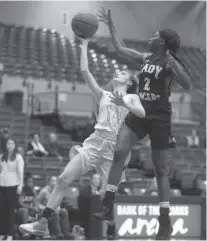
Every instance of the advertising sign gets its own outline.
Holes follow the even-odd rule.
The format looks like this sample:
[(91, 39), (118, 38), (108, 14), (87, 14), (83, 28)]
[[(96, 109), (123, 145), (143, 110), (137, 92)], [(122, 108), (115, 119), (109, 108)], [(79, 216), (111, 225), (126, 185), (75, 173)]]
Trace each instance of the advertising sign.
[[(126, 204), (118, 203), (115, 207), (115, 217), (117, 228), (117, 235), (119, 239), (126, 238), (133, 239), (138, 237), (141, 238), (147, 238), (154, 237), (158, 231), (159, 225), (157, 218), (159, 214), (159, 206), (152, 204), (133, 204), (128, 203)], [(201, 206), (198, 204), (172, 204), (170, 208), (170, 214), (172, 222), (173, 228), (172, 238), (188, 238), (195, 239), (201, 237)], [(103, 228), (103, 237), (107, 236), (106, 235), (106, 222)]]

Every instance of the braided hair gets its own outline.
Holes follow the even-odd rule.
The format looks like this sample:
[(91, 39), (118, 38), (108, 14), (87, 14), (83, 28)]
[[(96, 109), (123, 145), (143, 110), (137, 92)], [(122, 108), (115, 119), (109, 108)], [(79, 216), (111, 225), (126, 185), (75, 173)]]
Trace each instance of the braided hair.
[(173, 30), (171, 29), (161, 29), (163, 30), (159, 30), (159, 34), (161, 38), (165, 41), (166, 50), (172, 55), (174, 59), (178, 61), (183, 67), (190, 77), (189, 69), (188, 71), (187, 67), (184, 64), (182, 60), (177, 56), (177, 54), (180, 48), (181, 43), (179, 35)]

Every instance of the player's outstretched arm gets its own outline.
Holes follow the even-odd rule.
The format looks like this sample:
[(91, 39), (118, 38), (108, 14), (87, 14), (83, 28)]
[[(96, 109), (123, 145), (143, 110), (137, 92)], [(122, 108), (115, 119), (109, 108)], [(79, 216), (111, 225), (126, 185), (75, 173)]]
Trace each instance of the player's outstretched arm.
[(126, 47), (126, 46), (119, 36), (117, 35), (115, 27), (112, 20), (110, 8), (108, 11), (108, 13), (107, 15), (103, 7), (99, 12), (98, 17), (99, 17), (99, 21), (103, 22), (108, 25), (110, 33), (112, 37), (112, 41), (115, 48), (118, 53), (130, 60), (138, 62), (143, 63), (144, 59), (150, 54), (148, 53), (142, 53), (132, 49)]
[(99, 102), (103, 92), (104, 91), (100, 88), (95, 79), (89, 70), (88, 65), (88, 60), (87, 51), (88, 47), (89, 39), (81, 39), (82, 43), (81, 48), (80, 65), (81, 72), (85, 80), (88, 84), (96, 98), (97, 102)]
[(128, 94), (130, 95), (126, 95), (124, 99), (125, 105), (126, 108), (131, 112), (137, 116), (141, 118), (144, 118), (146, 114), (145, 111), (145, 110), (142, 104), (138, 95), (136, 94)]
[(126, 108), (131, 112), (137, 116), (141, 118), (144, 118), (145, 116), (145, 110), (142, 104), (141, 103), (139, 96), (136, 94), (128, 94), (124, 96), (123, 95), (118, 93), (119, 92), (115, 92), (111, 97), (110, 95), (111, 102), (119, 106), (122, 106)]

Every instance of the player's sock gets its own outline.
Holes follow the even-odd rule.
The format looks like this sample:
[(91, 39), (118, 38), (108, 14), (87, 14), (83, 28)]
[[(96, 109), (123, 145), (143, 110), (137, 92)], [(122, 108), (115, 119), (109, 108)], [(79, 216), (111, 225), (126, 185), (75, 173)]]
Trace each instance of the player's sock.
[(111, 235), (114, 234), (115, 230), (115, 223), (113, 224), (108, 224), (107, 233)]
[(159, 222), (159, 229), (155, 239), (158, 240), (169, 240), (172, 232), (173, 230), (173, 228), (171, 224), (171, 220), (169, 215), (170, 209), (170, 203), (168, 202), (161, 202), (159, 203), (160, 209), (160, 214), (158, 218)]
[(161, 202), (159, 203), (160, 211), (160, 216), (169, 216), (169, 212), (170, 204), (169, 202)]
[(47, 206), (44, 210), (41, 216), (42, 217), (46, 218), (47, 220), (50, 219), (50, 218), (53, 214), (55, 209), (59, 206), (63, 198), (64, 193), (64, 189), (61, 188), (57, 185), (56, 185), (48, 201)]
[(114, 240), (116, 236), (116, 229), (115, 220), (113, 219), (114, 220), (107, 221), (107, 239), (110, 240)]
[(107, 227), (107, 235), (114, 235), (116, 230), (116, 228), (115, 223), (113, 224), (108, 224)]

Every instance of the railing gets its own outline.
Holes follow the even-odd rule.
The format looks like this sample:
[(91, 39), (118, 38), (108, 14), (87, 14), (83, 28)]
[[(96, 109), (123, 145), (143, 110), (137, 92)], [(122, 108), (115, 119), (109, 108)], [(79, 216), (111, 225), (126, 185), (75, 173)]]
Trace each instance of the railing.
[[(191, 158), (195, 160), (195, 164), (201, 164), (205, 165), (205, 161), (206, 153), (204, 148), (192, 149), (187, 147), (185, 148), (178, 148), (180, 147), (176, 148), (176, 155), (178, 159), (179, 157), (180, 163), (189, 163), (189, 159), (188, 161), (184, 153), (187, 151), (189, 151), (191, 155)], [(32, 163), (37, 166), (39, 165), (37, 161), (34, 160), (38, 160), (43, 164), (47, 164), (47, 166), (57, 166), (58, 167), (57, 159), (52, 157), (40, 157), (42, 158), (34, 157), (27, 157), (29, 164), (29, 160), (32, 165)], [(148, 159), (148, 157), (151, 159), (150, 155), (151, 151), (150, 147), (144, 147), (137, 148), (137, 146), (134, 146), (132, 149), (133, 153), (134, 151), (135, 153), (138, 148), (140, 150), (143, 157), (143, 159)], [(197, 156), (198, 152), (199, 152), (203, 154), (203, 159), (201, 160), (197, 160)], [(62, 168), (68, 161), (68, 156), (66, 156), (61, 164)], [(169, 150), (169, 155), (173, 154), (172, 155), (173, 158), (174, 149), (173, 151), (171, 150)], [(78, 144), (82, 144), (80, 143), (71, 142), (71, 145), (68, 146), (70, 146)], [(190, 162), (191, 164), (193, 163), (191, 162)]]
[(197, 116), (197, 118), (199, 121), (204, 127), (205, 129), (206, 123), (206, 96), (203, 91), (195, 89), (194, 91), (193, 89), (191, 96), (192, 98), (191, 105), (194, 112)]
[[(59, 92), (58, 86), (56, 86), (55, 91), (39, 93), (38, 92), (35, 96), (41, 104), (40, 114), (55, 113), (59, 113), (59, 114), (63, 113), (66, 114), (73, 116), (79, 116), (81, 117), (90, 116), (95, 112), (97, 107), (96, 103), (92, 94), (82, 93), (78, 93), (74, 91), (69, 92), (63, 91)], [(34, 109), (34, 114), (38, 114), (37, 110)]]
[[(52, 113), (57, 113), (75, 117), (77, 116), (84, 117), (89, 116), (93, 113), (96, 113), (97, 107), (96, 102), (92, 94), (84, 93), (78, 93), (75, 91), (68, 92), (64, 91), (59, 91), (57, 84), (55, 90), (51, 91), (34, 94), (34, 83), (27, 83), (26, 86), (26, 97), (23, 101), (24, 108), (24, 113), (27, 113), (29, 115), (43, 114)], [(180, 94), (172, 93), (175, 97), (172, 102), (172, 121), (185, 123), (194, 122), (199, 120), (197, 113), (192, 108), (195, 104), (204, 102), (204, 99), (196, 101), (192, 98), (191, 100), (182, 99), (182, 93)]]
[(41, 106), (42, 104), (39, 98), (33, 94), (31, 97), (31, 113), (32, 117), (35, 113), (37, 114), (41, 114)]

